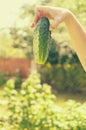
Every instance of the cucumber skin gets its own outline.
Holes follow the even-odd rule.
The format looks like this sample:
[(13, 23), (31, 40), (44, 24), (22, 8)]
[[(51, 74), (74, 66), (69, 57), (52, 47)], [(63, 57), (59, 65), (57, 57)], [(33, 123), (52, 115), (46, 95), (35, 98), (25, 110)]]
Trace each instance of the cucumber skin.
[(50, 33), (49, 28), (50, 24), (48, 19), (44, 17), (40, 19), (36, 26), (34, 31), (33, 46), (33, 51), (35, 62), (38, 64), (45, 64), (48, 57), (50, 48), (51, 36), (51, 31)]

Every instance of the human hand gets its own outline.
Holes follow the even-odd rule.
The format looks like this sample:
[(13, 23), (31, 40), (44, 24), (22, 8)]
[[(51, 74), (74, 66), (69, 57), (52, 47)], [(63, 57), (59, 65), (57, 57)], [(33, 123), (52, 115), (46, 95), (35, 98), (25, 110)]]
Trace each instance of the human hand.
[(69, 13), (69, 10), (62, 8), (58, 7), (44, 6), (39, 6), (36, 8), (35, 15), (32, 25), (31, 26), (31, 27), (35, 27), (35, 26), (39, 20), (43, 17), (48, 17), (46, 18), (50, 19), (54, 21), (50, 24), (50, 30), (53, 29), (55, 29), (58, 25), (59, 24), (64, 21), (65, 21), (65, 20), (67, 17)]

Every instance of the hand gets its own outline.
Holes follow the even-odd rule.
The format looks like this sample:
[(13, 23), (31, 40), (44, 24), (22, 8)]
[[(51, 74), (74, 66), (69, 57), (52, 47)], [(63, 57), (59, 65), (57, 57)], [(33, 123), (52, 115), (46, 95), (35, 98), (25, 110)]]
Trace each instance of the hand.
[(60, 23), (64, 21), (65, 21), (65, 20), (67, 17), (69, 13), (69, 10), (62, 8), (58, 7), (44, 6), (38, 6), (36, 9), (35, 16), (32, 24), (31, 27), (34, 27), (37, 23), (42, 17), (47, 17), (48, 19), (52, 19), (53, 21), (53, 23), (51, 23), (50, 27), (50, 31), (52, 29), (55, 29), (58, 25)]

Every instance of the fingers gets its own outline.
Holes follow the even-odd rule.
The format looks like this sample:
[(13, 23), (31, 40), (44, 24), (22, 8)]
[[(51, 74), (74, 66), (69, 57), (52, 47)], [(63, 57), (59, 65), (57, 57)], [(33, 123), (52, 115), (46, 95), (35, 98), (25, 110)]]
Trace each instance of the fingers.
[(42, 16), (43, 18), (43, 14), (42, 11), (43, 13), (42, 8), (40, 10), (40, 7), (37, 7), (36, 11), (35, 12), (35, 16), (33, 21), (31, 27), (34, 27), (37, 23)]
[(40, 17), (40, 12), (38, 11), (36, 11), (34, 19), (32, 23), (31, 27), (34, 27), (37, 23)]
[(57, 27), (62, 21), (62, 17), (56, 17), (53, 22), (52, 24), (51, 22), (50, 29), (51, 30), (52, 30), (56, 28), (57, 28)]
[(34, 27), (36, 25), (40, 18), (42, 18), (44, 15), (44, 17), (48, 17), (46, 13), (47, 13), (46, 8), (48, 8), (43, 6), (39, 6), (36, 8), (35, 15), (34, 19), (31, 25), (31, 27)]
[(53, 30), (54, 29), (58, 26), (58, 22), (56, 18), (50, 25), (50, 26), (49, 30)]
[[(46, 17), (53, 20), (53, 23), (50, 24), (50, 30), (55, 29), (61, 21), (62, 23), (63, 15), (59, 15), (56, 13), (56, 9), (55, 10), (53, 9), (53, 10), (50, 8), (49, 7), (46, 7), (47, 6), (43, 7), (43, 6), (39, 6), (36, 8), (35, 15), (33, 22), (32, 22), (31, 27), (35, 27), (36, 24), (36, 25), (40, 18), (42, 18), (44, 16)], [(54, 11), (53, 10), (54, 10)]]

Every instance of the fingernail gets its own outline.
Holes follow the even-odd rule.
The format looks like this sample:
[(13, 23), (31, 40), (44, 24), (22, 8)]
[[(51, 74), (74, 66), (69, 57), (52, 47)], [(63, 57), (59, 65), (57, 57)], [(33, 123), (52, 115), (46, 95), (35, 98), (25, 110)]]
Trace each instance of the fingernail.
[(49, 30), (51, 31), (51, 30), (55, 29), (55, 26), (50, 26)]
[(34, 27), (34, 23), (32, 23), (30, 27), (34, 28), (32, 27)]
[(53, 30), (51, 29), (53, 28), (49, 27), (49, 31)]

